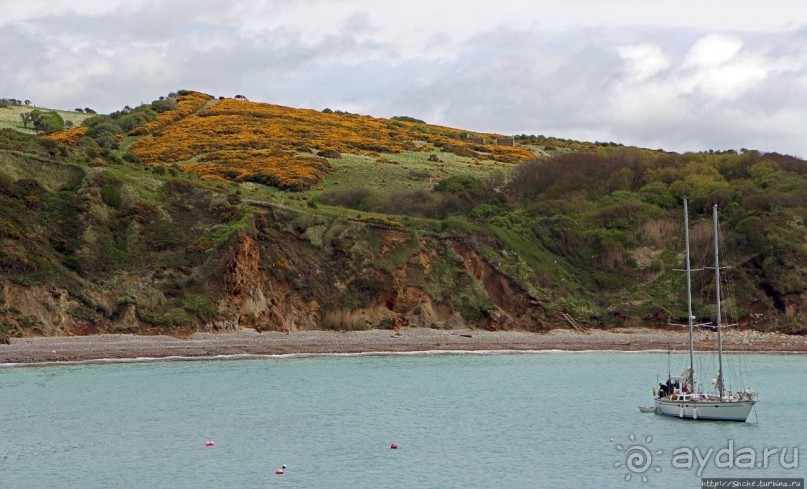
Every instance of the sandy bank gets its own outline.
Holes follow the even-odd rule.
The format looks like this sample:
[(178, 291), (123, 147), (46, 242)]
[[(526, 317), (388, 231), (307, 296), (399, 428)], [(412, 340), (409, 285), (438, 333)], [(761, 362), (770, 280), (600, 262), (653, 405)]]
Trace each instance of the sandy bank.
[[(614, 350), (631, 351), (661, 349), (685, 349), (688, 341), (684, 331), (670, 332), (646, 329), (619, 329), (582, 334), (568, 330), (554, 330), (548, 333), (534, 333), (514, 331), (442, 330), (408, 328), (401, 331), (376, 330), (355, 332), (303, 331), (290, 333), (243, 331), (215, 334), (198, 332), (186, 340), (165, 336), (106, 335), (63, 337), (12, 338), (10, 345), (0, 345), (0, 363), (20, 363), (92, 360), (106, 358), (168, 357), (172, 356), (201, 357), (219, 355), (254, 354), (392, 352), (436, 350), (548, 350), (552, 349), (573, 351), (588, 350)], [(807, 337), (749, 331), (726, 331), (724, 335), (725, 350), (807, 352)], [(715, 342), (715, 332), (700, 331), (695, 334), (698, 348), (713, 349)]]

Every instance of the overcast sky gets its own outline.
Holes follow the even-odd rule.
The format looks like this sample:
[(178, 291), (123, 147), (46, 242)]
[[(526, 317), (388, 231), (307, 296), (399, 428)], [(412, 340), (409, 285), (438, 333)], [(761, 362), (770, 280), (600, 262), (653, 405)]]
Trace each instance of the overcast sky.
[(494, 2), (427, 0), (245, 0), (241, 1), (197, 0), (0, 0), (0, 98), (30, 99), (36, 105), (58, 108), (91, 107), (103, 113), (139, 104), (180, 89), (198, 90), (218, 96), (244, 95), (251, 100), (305, 108), (330, 108), (382, 117), (408, 115), (434, 123), (483, 132), (539, 134), (592, 141), (607, 141), (676, 151), (749, 148), (807, 156), (807, 4), (802, 0), (764, 2), (741, 0), (499, 0)]

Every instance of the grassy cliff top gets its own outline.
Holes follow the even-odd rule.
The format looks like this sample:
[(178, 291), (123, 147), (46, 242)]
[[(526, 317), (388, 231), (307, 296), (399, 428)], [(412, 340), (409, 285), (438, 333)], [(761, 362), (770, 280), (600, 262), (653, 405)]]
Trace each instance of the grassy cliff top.
[(57, 112), (66, 122), (70, 121), (75, 126), (80, 126), (82, 122), (93, 115), (81, 112), (60, 110), (33, 106), (16, 105), (5, 107), (0, 107), (0, 129), (4, 128), (8, 128), (27, 133), (32, 134), (36, 132), (30, 124), (26, 127), (24, 126), (20, 115), (36, 109), (46, 112), (53, 111)]

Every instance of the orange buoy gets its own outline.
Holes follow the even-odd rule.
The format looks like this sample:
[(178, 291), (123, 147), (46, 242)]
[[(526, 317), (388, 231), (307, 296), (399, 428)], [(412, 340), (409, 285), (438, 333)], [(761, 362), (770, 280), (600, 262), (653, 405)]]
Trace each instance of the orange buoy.
[(394, 443), (392, 444), (391, 444), (390, 448), (393, 449), (398, 449), (398, 445)]
[(207, 441), (205, 443), (206, 448), (207, 447), (211, 447), (215, 445), (215, 442), (211, 440)]

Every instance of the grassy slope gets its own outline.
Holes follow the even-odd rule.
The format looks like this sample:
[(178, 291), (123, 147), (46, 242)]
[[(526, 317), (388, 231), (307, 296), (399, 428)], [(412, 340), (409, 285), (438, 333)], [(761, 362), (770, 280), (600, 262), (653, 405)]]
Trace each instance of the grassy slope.
[[(516, 163), (534, 157), (533, 152), (525, 148), (476, 143), (462, 130), (412, 122), (404, 122), (348, 114), (326, 113), (230, 99), (214, 100), (203, 94), (192, 92), (178, 98), (178, 110), (163, 113), (157, 120), (133, 132), (144, 137), (130, 145), (130, 150), (146, 164), (178, 164), (192, 172), (222, 181), (270, 183), (299, 190), (309, 188), (322, 180), (323, 156), (332, 164), (339, 164), (339, 154), (361, 156), (381, 164), (403, 165), (407, 169), (434, 172), (434, 177), (439, 178), (448, 171), (457, 171), (462, 164), (488, 168), (497, 163), (502, 165)], [(430, 154), (443, 152), (442, 164), (427, 164), (427, 158)], [(362, 178), (361, 172), (374, 173), (375, 169), (352, 166), (357, 178)], [(491, 140), (497, 135), (481, 135)], [(391, 170), (393, 180), (398, 176)]]
[[(16, 284), (66, 289), (72, 302), (68, 312), (76, 320), (94, 321), (114, 314), (123, 304), (136, 303), (142, 318), (161, 328), (182, 326), (214, 315), (205, 287), (204, 252), (218, 246), (238, 229), (243, 228), (250, 212), (241, 212), (226, 202), (228, 194), (213, 184), (196, 179), (152, 174), (138, 165), (114, 164), (74, 151), (55, 152), (43, 140), (23, 137), (12, 142), (0, 131), (0, 272), (0, 276)], [(54, 324), (37, 316), (41, 311), (7, 307), (0, 293), (0, 330), (15, 333), (24, 330), (48, 334), (63, 334), (67, 332), (53, 330)]]
[[(21, 132), (29, 133), (33, 134), (35, 132), (31, 127), (25, 128), (21, 122), (20, 114), (32, 111), (37, 108), (42, 111), (50, 111), (55, 109), (42, 108), (31, 106), (11, 106), (4, 108), (0, 108), (0, 129), (5, 128), (9, 128), (17, 130)], [(93, 115), (73, 111), (55, 110), (65, 121), (72, 121), (75, 126), (81, 125), (84, 120)]]

